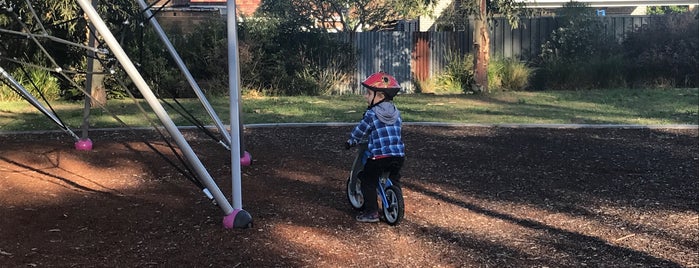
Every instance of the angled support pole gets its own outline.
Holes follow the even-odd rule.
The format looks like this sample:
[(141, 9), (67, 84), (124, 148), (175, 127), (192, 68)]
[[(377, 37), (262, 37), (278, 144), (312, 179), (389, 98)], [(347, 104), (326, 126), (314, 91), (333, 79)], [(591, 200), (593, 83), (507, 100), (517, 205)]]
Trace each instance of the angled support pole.
[(0, 76), (6, 80), (10, 86), (17, 90), (20, 95), (41, 112), (51, 119), (55, 123), (62, 129), (67, 133), (72, 136), (75, 141), (78, 141), (80, 138), (69, 128), (52, 112), (47, 109), (30, 93), (17, 81), (6, 71), (0, 66)]
[(220, 190), (212, 178), (170, 117), (125, 52), (99, 15), (88, 0), (76, 0), (96, 29), (104, 39), (108, 46), (154, 112), (181, 150), (185, 158), (191, 165), (197, 176), (205, 186), (209, 189), (215, 200), (226, 215), (233, 214), (233, 209), (227, 199)]
[(162, 28), (149, 9), (149, 5), (143, 0), (137, 0), (140, 7), (144, 12), (146, 16), (150, 18), (149, 21), (152, 26), (169, 52), (179, 68), (184, 75), (205, 109), (224, 138), (225, 146), (230, 149), (231, 143), (231, 136), (213, 108), (208, 101), (205, 95), (191, 74), (176, 50), (170, 41)]

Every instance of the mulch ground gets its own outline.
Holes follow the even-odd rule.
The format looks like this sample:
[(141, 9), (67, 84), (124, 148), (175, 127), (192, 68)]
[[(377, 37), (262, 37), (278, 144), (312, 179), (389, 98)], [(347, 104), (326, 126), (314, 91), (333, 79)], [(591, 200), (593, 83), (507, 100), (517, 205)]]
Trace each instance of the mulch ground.
[[(404, 221), (398, 226), (358, 223), (353, 220), (355, 213), (346, 200), (345, 183), (354, 153), (341, 147), (351, 127), (324, 127), (248, 128), (243, 139), (255, 162), (243, 170), (243, 208), (253, 216), (252, 229), (224, 229), (221, 222), (224, 215), (189, 180), (139, 140), (143, 135), (168, 156), (173, 156), (164, 142), (149, 133), (99, 131), (90, 134), (95, 144), (93, 151), (76, 151), (69, 136), (62, 133), (0, 135), (0, 267), (398, 267), (677, 267), (699, 267), (699, 202), (699, 146), (697, 129), (674, 130), (652, 129), (571, 129), (405, 126), (404, 133), (408, 154), (402, 182), (406, 205)], [(190, 131), (184, 133), (222, 191), (230, 198), (230, 153), (213, 140)]]

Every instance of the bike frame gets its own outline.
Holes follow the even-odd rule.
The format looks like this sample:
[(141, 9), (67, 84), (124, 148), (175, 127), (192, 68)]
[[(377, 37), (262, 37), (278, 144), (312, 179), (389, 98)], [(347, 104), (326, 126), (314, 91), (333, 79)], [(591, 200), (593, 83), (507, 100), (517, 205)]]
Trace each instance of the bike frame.
[(388, 172), (384, 172), (382, 176), (382, 177), (379, 178), (379, 184), (377, 188), (378, 192), (381, 197), (384, 209), (389, 207), (388, 201), (386, 197), (385, 190), (383, 190), (393, 185), (392, 182), (388, 176)]
[[(390, 172), (383, 172), (379, 178), (379, 182), (377, 186), (377, 192), (380, 196), (382, 201), (383, 207), (387, 208), (389, 206), (387, 198), (386, 199), (385, 189), (393, 185), (393, 184), (389, 177)], [(361, 171), (366, 163), (368, 158), (369, 154), (367, 150), (368, 146), (367, 142), (360, 142), (359, 145), (358, 156), (354, 163), (353, 172), (357, 172)], [(358, 179), (356, 173), (353, 173), (352, 176), (354, 179)], [(361, 163), (361, 165), (357, 164)], [(351, 190), (354, 191), (354, 189)]]

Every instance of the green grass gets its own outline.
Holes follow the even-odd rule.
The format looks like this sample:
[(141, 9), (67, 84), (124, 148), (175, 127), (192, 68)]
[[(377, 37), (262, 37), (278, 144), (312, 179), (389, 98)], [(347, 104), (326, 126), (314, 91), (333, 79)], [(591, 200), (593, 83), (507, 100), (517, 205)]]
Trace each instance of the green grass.
[[(487, 95), (434, 95), (414, 94), (398, 96), (395, 101), (406, 122), (494, 123), (561, 124), (567, 123), (657, 125), (676, 124), (699, 124), (699, 89), (654, 89), (525, 92), (499, 92)], [(243, 120), (244, 124), (265, 123), (353, 122), (360, 119), (366, 107), (362, 96), (347, 96), (291, 97), (243, 97)], [(41, 130), (58, 129), (52, 122), (27, 102), (0, 102), (0, 131)], [(110, 100), (107, 107), (129, 126), (148, 126), (148, 122), (132, 100)], [(66, 124), (73, 129), (80, 128), (82, 122), (83, 102), (53, 102), (53, 107)], [(108, 128), (121, 126), (109, 113), (99, 107), (91, 111), (91, 128)], [(207, 125), (213, 125), (212, 121), (196, 99), (182, 99), (181, 103)], [(227, 98), (216, 98), (209, 100), (224, 123), (229, 124), (229, 106)], [(170, 112), (173, 119), (177, 125), (193, 125), (178, 114)], [(146, 110), (150, 112), (150, 108), (141, 100)], [(158, 120), (151, 113), (150, 118)]]

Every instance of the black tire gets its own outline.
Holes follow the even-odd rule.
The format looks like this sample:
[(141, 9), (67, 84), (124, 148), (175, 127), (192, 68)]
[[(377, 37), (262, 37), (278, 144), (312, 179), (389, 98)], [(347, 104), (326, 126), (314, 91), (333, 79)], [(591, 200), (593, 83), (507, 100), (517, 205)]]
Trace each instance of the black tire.
[(389, 206), (383, 208), (383, 215), (386, 222), (390, 225), (396, 225), (400, 223), (404, 216), (404, 201), (401, 188), (396, 185), (392, 185), (385, 189), (386, 198)]
[[(364, 204), (364, 200), (363, 195), (361, 189), (361, 182), (357, 179), (356, 178), (356, 183), (353, 184), (351, 179), (348, 179), (347, 182), (347, 188), (346, 186), (348, 200), (351, 206), (356, 210), (360, 210), (363, 208)], [(355, 188), (354, 194), (351, 187), (355, 187), (354, 190)]]

